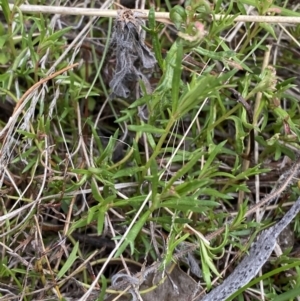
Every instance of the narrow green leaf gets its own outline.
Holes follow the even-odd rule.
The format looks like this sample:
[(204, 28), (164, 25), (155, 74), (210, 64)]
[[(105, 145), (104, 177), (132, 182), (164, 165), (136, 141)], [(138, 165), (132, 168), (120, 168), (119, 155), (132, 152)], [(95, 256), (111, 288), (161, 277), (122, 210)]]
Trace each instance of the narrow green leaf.
[(214, 146), (210, 153), (210, 154), (204, 166), (201, 171), (201, 175), (204, 175), (209, 168), (211, 168), (212, 163), (216, 156), (221, 153), (223, 147), (226, 143), (226, 141), (224, 141), (222, 142), (216, 146)]
[(175, 218), (168, 216), (165, 216), (161, 217), (149, 218), (149, 221), (153, 221), (160, 224), (171, 224), (172, 222), (176, 224), (188, 224), (192, 222), (192, 220), (187, 218)]
[(239, 117), (235, 116), (231, 116), (227, 119), (230, 119), (234, 121), (235, 125), (235, 140), (234, 138), (235, 144), (235, 149), (238, 154), (242, 154), (244, 150), (244, 140), (247, 135), (244, 130), (243, 126), (242, 121)]
[(98, 301), (103, 301), (105, 297), (106, 293), (107, 284), (107, 280), (105, 276), (102, 273), (101, 276), (101, 290), (99, 294), (99, 296), (97, 300)]
[(192, 110), (207, 97), (212, 97), (217, 94), (218, 94), (218, 90), (222, 88), (222, 82), (231, 77), (238, 71), (234, 69), (219, 77), (214, 76), (206, 74), (198, 78), (193, 86), (187, 93), (183, 94), (179, 102), (178, 110), (174, 116), (178, 117), (182, 116), (191, 110)]
[(236, 54), (235, 52), (231, 50), (225, 51), (216, 52), (207, 50), (199, 46), (196, 48), (194, 48), (194, 51), (198, 53), (203, 56), (205, 56), (212, 59), (221, 61), (224, 59), (228, 59), (232, 57), (236, 56)]
[(172, 106), (172, 112), (174, 113), (177, 111), (178, 105), (181, 78), (182, 68), (183, 48), (182, 40), (180, 39), (179, 38), (176, 42), (177, 44), (177, 48), (175, 62), (173, 74), (172, 83), (172, 90), (171, 94)]
[(68, 272), (71, 267), (75, 261), (78, 257), (79, 256), (76, 256), (79, 246), (79, 242), (75, 242), (77, 243), (75, 244), (72, 251), (67, 259), (67, 260), (63, 266), (58, 273), (56, 279), (58, 280), (64, 276), (66, 272)]
[(83, 175), (79, 181), (74, 183), (74, 184), (66, 189), (66, 192), (69, 192), (74, 191), (74, 187), (80, 187), (88, 180), (88, 176), (87, 175)]
[[(8, 35), (4, 35), (0, 36), (0, 49), (3, 50), (3, 47), (7, 41), (8, 37)], [(7, 62), (7, 61), (9, 57), (4, 55), (4, 53), (1, 53), (2, 57), (1, 55), (1, 60), (2, 64), (6, 62)]]
[(290, 290), (286, 292), (277, 297), (274, 298), (273, 301), (282, 301), (293, 300), (295, 298), (300, 296), (300, 287), (297, 288), (291, 289)]
[(104, 151), (102, 151), (100, 156), (98, 160), (101, 162), (105, 160), (110, 157), (113, 153), (116, 142), (118, 138), (118, 130), (117, 130), (112, 138), (112, 135), (109, 139), (109, 141)]
[(180, 179), (181, 178), (189, 171), (193, 168), (198, 160), (203, 156), (203, 152), (199, 152), (195, 151), (193, 155), (189, 162), (184, 165), (168, 182), (165, 188), (164, 187), (164, 192), (169, 191), (169, 190), (176, 180)]
[(180, 195), (186, 195), (189, 193), (193, 192), (202, 187), (208, 186), (211, 181), (210, 179), (194, 179), (191, 181), (186, 180), (184, 183), (180, 184), (175, 187), (175, 191)]
[(178, 30), (181, 29), (182, 25), (186, 22), (187, 16), (185, 9), (181, 6), (179, 5), (177, 5), (173, 7), (170, 12), (170, 18), (175, 25)]
[(22, 173), (24, 173), (30, 170), (33, 166), (37, 164), (37, 161), (38, 163), (36, 156), (34, 159), (30, 160), (23, 170), (22, 169)]
[(130, 243), (131, 246), (134, 245), (134, 241), (137, 236), (147, 221), (147, 220), (151, 213), (151, 211), (149, 210), (144, 213), (132, 228), (125, 239), (123, 243), (118, 250), (115, 255), (115, 257), (119, 257)]
[(277, 40), (276, 34), (274, 30), (274, 29), (271, 24), (261, 22), (261, 23), (258, 24), (269, 33), (270, 33), (275, 40)]
[(26, 138), (31, 139), (36, 139), (36, 134), (34, 134), (30, 132), (25, 131), (20, 129), (17, 129), (17, 132), (25, 136)]
[[(173, 89), (172, 88), (172, 84), (174, 69), (174, 67), (176, 64), (177, 43), (174, 43), (169, 50), (166, 57), (164, 61), (164, 72), (161, 78), (160, 82), (155, 91), (156, 92), (164, 93), (168, 92)], [(159, 96), (157, 101), (161, 101), (161, 96)]]
[(207, 187), (208, 188), (205, 188), (201, 189), (202, 194), (205, 195), (214, 196), (212, 197), (223, 199), (233, 199), (233, 197), (227, 194), (224, 194), (220, 192), (215, 189)]
[(100, 193), (95, 180), (92, 180), (91, 182), (91, 186), (92, 194), (95, 199), (96, 200), (100, 203), (104, 201), (103, 198)]
[(200, 243), (200, 256), (201, 260), (202, 272), (203, 277), (206, 284), (206, 288), (209, 289), (212, 287), (211, 280), (211, 273), (209, 267), (207, 263), (210, 259), (210, 258), (208, 255), (205, 245), (201, 242)]
[(191, 234), (187, 233), (183, 235), (178, 239), (177, 239), (174, 241), (170, 243), (169, 244), (169, 249), (173, 255), (174, 253), (174, 251), (177, 246), (188, 238), (190, 235)]
[(193, 197), (190, 197), (186, 196), (184, 197), (176, 198), (172, 198), (165, 201), (159, 203), (158, 206), (160, 207), (171, 208), (185, 212), (191, 211), (194, 212), (201, 213), (208, 209), (206, 208), (209, 207), (214, 207), (219, 206), (219, 203), (214, 201), (208, 200), (203, 201), (198, 200)]
[(126, 176), (128, 177), (128, 176), (130, 177), (138, 173), (139, 172), (144, 170), (144, 167), (134, 166), (135, 167), (130, 167), (122, 169), (116, 172), (112, 177), (114, 179), (115, 179)]
[(158, 178), (159, 174), (156, 160), (152, 160), (151, 163), (150, 167), (151, 171), (151, 176), (152, 174), (151, 181), (151, 188), (150, 188), (152, 191), (152, 200), (154, 203), (157, 197), (158, 191), (158, 184), (159, 180)]
[(9, 4), (8, 0), (1, 0), (0, 2), (1, 8), (2, 6), (2, 11), (3, 13), (7, 23), (10, 22), (10, 16), (11, 10), (10, 12)]
[(117, 207), (128, 206), (128, 204), (131, 204), (133, 206), (137, 206), (145, 200), (145, 196), (143, 195), (137, 195), (139, 196), (132, 197), (128, 199), (124, 200), (120, 200), (114, 201), (114, 207)]
[(128, 130), (138, 132), (146, 133), (163, 134), (165, 133), (165, 131), (164, 129), (160, 129), (148, 124), (144, 124), (142, 125), (128, 125)]
[(72, 27), (65, 27), (65, 28), (55, 31), (54, 33), (49, 36), (46, 37), (44, 41), (42, 41), (42, 44), (41, 46), (44, 47), (43, 43), (44, 44), (45, 42), (45, 44), (50, 43), (57, 43), (57, 41), (58, 41), (60, 37), (64, 36), (66, 33), (72, 29)]
[(153, 49), (159, 66), (163, 71), (163, 63), (162, 52), (160, 43), (157, 29), (156, 28), (155, 14), (155, 10), (153, 6), (151, 6), (148, 17), (149, 21), (149, 25), (150, 31), (152, 38), (152, 43)]
[(101, 235), (102, 234), (105, 220), (105, 215), (106, 211), (105, 208), (102, 207), (100, 211), (98, 212), (97, 217), (97, 235)]
[(88, 214), (86, 219), (85, 217), (86, 224), (90, 224), (94, 219), (95, 221), (95, 216), (97, 215), (99, 211), (99, 207), (101, 206), (98, 205), (93, 207), (89, 210), (88, 209)]

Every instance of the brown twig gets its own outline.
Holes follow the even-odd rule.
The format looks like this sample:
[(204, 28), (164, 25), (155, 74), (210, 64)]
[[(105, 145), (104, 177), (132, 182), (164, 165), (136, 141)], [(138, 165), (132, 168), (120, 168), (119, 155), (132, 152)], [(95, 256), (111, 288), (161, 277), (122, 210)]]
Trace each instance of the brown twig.
[(40, 86), (44, 83), (50, 80), (67, 71), (78, 66), (79, 64), (80, 63), (75, 63), (60, 70), (42, 79), (36, 83), (31, 87), (27, 90), (17, 103), (13, 113), (14, 114), (26, 98), (29, 95), (34, 91)]

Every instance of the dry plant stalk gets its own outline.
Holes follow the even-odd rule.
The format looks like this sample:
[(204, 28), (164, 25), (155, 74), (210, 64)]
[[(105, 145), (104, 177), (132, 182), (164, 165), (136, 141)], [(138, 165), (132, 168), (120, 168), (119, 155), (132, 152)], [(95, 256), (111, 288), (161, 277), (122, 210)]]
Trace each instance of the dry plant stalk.
[(140, 33), (140, 26), (142, 21), (136, 16), (139, 14), (128, 9), (119, 11), (116, 19), (111, 43), (116, 59), (115, 72), (109, 85), (111, 89), (112, 93), (111, 97), (117, 96), (119, 97), (128, 98), (132, 90), (130, 87), (140, 80), (144, 81), (147, 88), (150, 84), (144, 73), (145, 70), (152, 70), (156, 63), (156, 59), (150, 49), (145, 45)]
[[(24, 13), (38, 13), (49, 14), (72, 15), (89, 16), (110, 17), (114, 17), (118, 16), (116, 10), (110, 9), (87, 8), (79, 7), (56, 6), (54, 5), (49, 6), (43, 5), (30, 5), (22, 4), (17, 8)], [(268, 15), (264, 16), (256, 15), (241, 15), (237, 16), (231, 15), (226, 15), (229, 19), (234, 17), (234, 22), (242, 22), (275, 23), (279, 23), (300, 24), (300, 17), (294, 16), (276, 16)], [(156, 21), (166, 23), (170, 23), (170, 17), (168, 12), (156, 12)], [(216, 14), (210, 17), (216, 21), (224, 19), (225, 15), (222, 14)], [(135, 10), (144, 14), (142, 18), (146, 19), (150, 10)], [(14, 4), (8, 4), (11, 11), (14, 7)], [(0, 6), (0, 12), (2, 9)]]

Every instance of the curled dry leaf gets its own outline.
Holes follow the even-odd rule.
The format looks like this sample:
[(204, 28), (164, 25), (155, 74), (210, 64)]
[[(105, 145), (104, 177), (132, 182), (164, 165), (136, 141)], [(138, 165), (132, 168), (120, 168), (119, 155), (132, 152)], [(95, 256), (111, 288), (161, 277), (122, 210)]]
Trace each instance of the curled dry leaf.
[(149, 48), (145, 45), (140, 33), (140, 26), (142, 21), (138, 17), (137, 13), (130, 10), (120, 10), (116, 19), (113, 33), (111, 43), (115, 57), (116, 57), (115, 72), (109, 85), (112, 91), (112, 96), (120, 96), (118, 97), (128, 98), (131, 92), (130, 86), (134, 83), (140, 80), (147, 81), (147, 79), (143, 73), (145, 69), (150, 70), (155, 66), (156, 62), (154, 55)]

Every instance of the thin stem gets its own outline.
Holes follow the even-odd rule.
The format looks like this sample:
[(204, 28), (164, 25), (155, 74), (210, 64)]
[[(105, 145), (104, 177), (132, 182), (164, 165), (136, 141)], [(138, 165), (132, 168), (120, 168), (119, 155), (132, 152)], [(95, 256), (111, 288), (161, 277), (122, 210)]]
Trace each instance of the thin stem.
[[(117, 17), (118, 10), (105, 9), (85, 8), (68, 7), (54, 6), (30, 5), (22, 5), (18, 8), (24, 13), (41, 13), (50, 14), (73, 15), (78, 15), (106, 17), (110, 17), (114, 18)], [(234, 22), (255, 22), (262, 23), (260, 22), (271, 23), (300, 23), (300, 12), (298, 16), (254, 16), (242, 15), (235, 17)], [(170, 21), (169, 13), (165, 12), (156, 12), (156, 21), (169, 23)], [(134, 10), (139, 11), (144, 14), (141, 18), (147, 19), (148, 17), (149, 10)], [(214, 20), (220, 20), (224, 18), (224, 15), (218, 14), (211, 16)], [(14, 4), (8, 4), (11, 10), (14, 8)], [(232, 15), (228, 15), (227, 18), (233, 17)]]

